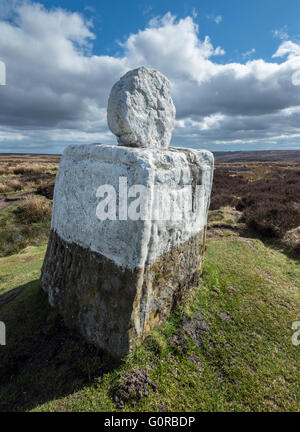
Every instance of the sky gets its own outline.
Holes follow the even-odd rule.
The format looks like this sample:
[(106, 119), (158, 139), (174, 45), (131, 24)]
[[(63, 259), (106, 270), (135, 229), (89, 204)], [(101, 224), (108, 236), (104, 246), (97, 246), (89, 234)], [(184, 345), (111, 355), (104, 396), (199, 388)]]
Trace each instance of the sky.
[(129, 70), (142, 66), (148, 66), (159, 70), (170, 80), (172, 96), (176, 107), (176, 120), (171, 145), (220, 151), (287, 149), (300, 149), (300, 0), (192, 0), (126, 1), (79, 0), (45, 1), (0, 0), (0, 63), (6, 67), (6, 85), (0, 85), (0, 152), (61, 153), (68, 144), (95, 143), (114, 144), (117, 140), (107, 127), (106, 110), (109, 93), (113, 84)]

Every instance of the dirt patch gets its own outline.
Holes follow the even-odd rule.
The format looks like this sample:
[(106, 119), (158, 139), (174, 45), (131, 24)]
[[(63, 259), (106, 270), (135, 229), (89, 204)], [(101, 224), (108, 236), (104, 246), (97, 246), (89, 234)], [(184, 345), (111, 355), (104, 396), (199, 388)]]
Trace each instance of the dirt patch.
[(194, 318), (188, 318), (183, 321), (183, 329), (187, 334), (195, 343), (198, 348), (200, 348), (202, 344), (203, 333), (205, 332), (209, 332), (210, 328), (209, 324), (205, 321), (204, 317), (201, 313), (197, 313)]
[(190, 362), (196, 366), (198, 373), (202, 373), (203, 369), (204, 369), (200, 359), (200, 357), (195, 354), (191, 354), (191, 355), (188, 360)]
[(0, 200), (0, 211), (5, 208), (11, 205), (16, 204), (14, 203), (21, 201), (18, 199), (11, 200), (7, 199), (2, 199), (4, 200)]
[(234, 293), (238, 291), (239, 289), (238, 287), (232, 284), (231, 284), (229, 285), (228, 285), (227, 289), (230, 293)]
[(220, 312), (220, 314), (219, 315), (222, 320), (227, 321), (231, 321), (232, 319), (230, 315), (226, 312)]
[(167, 409), (166, 405), (162, 404), (159, 404), (158, 407), (159, 412), (168, 412), (168, 407)]
[(14, 195), (14, 196), (5, 195), (4, 198), (5, 199), (0, 200), (0, 210), (1, 210), (11, 205), (18, 204), (22, 204), (27, 196), (30, 195), (30, 192), (24, 192), (26, 193), (21, 193), (17, 195), (19, 196)]
[(148, 397), (150, 389), (156, 390), (156, 386), (151, 380), (148, 372), (145, 369), (137, 368), (132, 371), (128, 373), (124, 376), (122, 384), (118, 387), (114, 394), (114, 400), (119, 408), (123, 408), (126, 403), (131, 402), (134, 406), (138, 400), (145, 396)]
[(0, 200), (0, 210), (1, 210), (7, 206), (10, 205), (4, 200)]
[(171, 345), (178, 348), (182, 350), (185, 350), (188, 346), (188, 342), (185, 337), (181, 331), (176, 331), (172, 337), (169, 340), (170, 345)]

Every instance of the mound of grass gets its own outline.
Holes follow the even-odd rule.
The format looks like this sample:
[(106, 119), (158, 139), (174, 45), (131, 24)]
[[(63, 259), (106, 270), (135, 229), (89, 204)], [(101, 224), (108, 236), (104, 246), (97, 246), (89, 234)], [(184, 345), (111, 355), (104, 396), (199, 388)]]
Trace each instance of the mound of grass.
[(34, 195), (29, 195), (31, 196), (26, 197), (23, 203), (18, 208), (18, 217), (20, 221), (26, 224), (29, 224), (37, 222), (42, 222), (49, 221), (51, 218), (52, 205), (50, 201), (38, 196)]
[[(91, 347), (86, 345), (76, 333), (66, 329), (60, 319), (50, 307), (36, 277), (30, 274), (22, 282), (23, 290), (17, 297), (0, 307), (0, 318), (7, 325), (7, 347), (0, 347), (0, 410), (71, 411), (293, 411), (299, 411), (299, 347), (291, 345), (292, 322), (300, 319), (299, 312), (300, 267), (299, 262), (288, 257), (279, 251), (267, 247), (260, 240), (235, 238), (209, 241), (203, 277), (196, 288), (189, 292), (184, 302), (167, 321), (154, 329), (145, 342), (118, 364)], [(9, 268), (10, 288), (20, 287), (17, 275), (21, 255), (0, 259), (0, 268)], [(27, 266), (30, 259), (26, 254)]]
[(287, 231), (283, 239), (283, 242), (294, 251), (296, 251), (300, 256), (300, 226), (296, 228), (288, 231)]
[(21, 181), (14, 179), (10, 179), (12, 180), (7, 180), (3, 182), (0, 183), (0, 193), (8, 193), (12, 191), (19, 191), (23, 189), (23, 185)]
[(8, 183), (1, 182), (0, 185), (0, 193), (6, 193), (11, 191), (12, 189), (6, 184)]
[(19, 191), (23, 189), (24, 185), (20, 181), (16, 179), (12, 179), (12, 180), (7, 181), (8, 186), (14, 191)]

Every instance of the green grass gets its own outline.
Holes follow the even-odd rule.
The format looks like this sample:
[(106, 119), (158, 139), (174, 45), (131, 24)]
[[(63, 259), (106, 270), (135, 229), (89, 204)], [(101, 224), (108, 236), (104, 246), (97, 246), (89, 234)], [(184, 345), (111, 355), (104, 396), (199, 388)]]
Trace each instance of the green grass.
[[(147, 369), (157, 388), (133, 404), (128, 402), (122, 411), (300, 411), (299, 372), (299, 359), (300, 347), (292, 346), (292, 322), (300, 319), (300, 269), (299, 262), (255, 239), (237, 237), (208, 241), (204, 274), (197, 287), (189, 292), (185, 301), (166, 322), (155, 328), (146, 341), (120, 363), (116, 363), (81, 341), (77, 334), (65, 329), (60, 319), (48, 305), (46, 295), (41, 292), (38, 275), (45, 246), (33, 247), (20, 254), (0, 259), (1, 272), (9, 274), (9, 279), (0, 282), (8, 290), (25, 284), (23, 291), (14, 299), (0, 308), (0, 320), (5, 322), (7, 327), (7, 346), (0, 348), (0, 410), (71, 411), (119, 411), (112, 397), (127, 372), (139, 367)], [(188, 346), (183, 351), (170, 344), (170, 337), (180, 328), (183, 316), (192, 316), (200, 310), (210, 326), (210, 332), (204, 332), (202, 348), (198, 349), (193, 340), (188, 338)], [(192, 354), (199, 356), (203, 369), (201, 373), (189, 359)], [(221, 318), (222, 312), (229, 314), (228, 321)]]
[(23, 250), (21, 253), (5, 257), (0, 258), (0, 295), (1, 295), (10, 290), (18, 287), (31, 281), (38, 279), (40, 275), (40, 271), (44, 257), (46, 248), (46, 241), (37, 246), (30, 246)]
[(0, 257), (15, 254), (28, 246), (39, 245), (42, 241), (46, 242), (49, 234), (50, 226), (50, 220), (31, 223), (27, 223), (21, 220), (17, 210), (19, 206), (15, 205), (6, 207), (0, 211)]

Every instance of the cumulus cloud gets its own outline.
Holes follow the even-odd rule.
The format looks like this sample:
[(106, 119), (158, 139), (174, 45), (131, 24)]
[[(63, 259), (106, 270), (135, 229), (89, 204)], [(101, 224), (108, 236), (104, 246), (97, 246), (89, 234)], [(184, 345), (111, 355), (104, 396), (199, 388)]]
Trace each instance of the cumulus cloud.
[(279, 146), (287, 142), (300, 143), (300, 80), (296, 80), (300, 65), (300, 46), (291, 41), (283, 40), (274, 55), (278, 62), (267, 62), (261, 59), (249, 60), (245, 64), (235, 63), (221, 64), (214, 61), (215, 57), (224, 55), (223, 47), (214, 47), (208, 36), (203, 35), (192, 17), (178, 19), (169, 13), (162, 17), (153, 18), (146, 28), (130, 35), (122, 45), (123, 55), (118, 57), (93, 54), (93, 42), (95, 38), (92, 24), (81, 15), (58, 8), (48, 10), (37, 3), (18, 2), (0, 12), (0, 59), (6, 63), (8, 85), (0, 87), (0, 148), (9, 152), (14, 144), (16, 151), (61, 151), (68, 143), (97, 142), (116, 142), (106, 125), (106, 108), (109, 91), (114, 82), (128, 70), (143, 65), (157, 68), (170, 79), (177, 112), (176, 127), (172, 144), (181, 146), (206, 147), (223, 144), (258, 143), (275, 143)]

